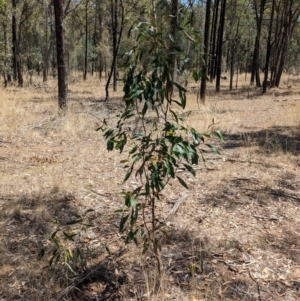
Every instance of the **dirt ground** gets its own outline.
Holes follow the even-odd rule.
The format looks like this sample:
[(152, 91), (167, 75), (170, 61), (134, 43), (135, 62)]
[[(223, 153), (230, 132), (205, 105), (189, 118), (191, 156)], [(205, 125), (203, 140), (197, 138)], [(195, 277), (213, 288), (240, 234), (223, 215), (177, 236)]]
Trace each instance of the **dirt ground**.
[[(196, 177), (182, 173), (189, 186), (189, 191), (174, 182), (165, 189), (165, 201), (158, 205), (157, 209), (161, 217), (166, 216), (180, 196), (186, 199), (168, 221), (168, 237), (163, 241), (162, 256), (164, 271), (159, 291), (153, 293), (153, 279), (157, 277), (155, 264), (150, 254), (140, 255), (141, 251), (132, 245), (125, 246), (118, 231), (118, 211), (123, 203), (121, 191), (134, 188), (137, 183), (134, 177), (122, 185), (125, 171), (120, 161), (127, 154), (108, 153), (101, 132), (95, 131), (105, 116), (112, 124), (118, 119), (114, 116), (121, 108), (121, 90), (112, 94), (111, 103), (100, 102), (104, 97), (103, 85), (96, 78), (84, 82), (75, 77), (70, 80), (69, 109), (66, 115), (58, 115), (55, 81), (44, 84), (36, 80), (34, 86), (23, 88), (12, 87), (0, 89), (0, 300), (191, 300), (296, 301), (300, 299), (300, 79), (286, 75), (280, 88), (272, 89), (262, 96), (259, 89), (240, 83), (239, 88), (228, 92), (228, 83), (224, 79), (221, 94), (215, 94), (209, 83), (206, 105), (197, 103), (197, 88), (195, 84), (188, 86), (188, 124), (204, 132), (214, 118), (227, 143), (215, 142), (222, 155), (207, 154), (205, 164), (198, 165)], [(54, 250), (49, 238), (57, 229), (62, 250), (75, 250), (80, 247), (88, 260), (75, 271), (59, 262), (49, 267), (49, 259)], [(79, 226), (66, 224), (81, 217), (93, 226), (79, 233), (74, 242), (63, 239), (62, 231), (70, 231)], [(46, 253), (40, 261), (38, 255), (44, 247)], [(91, 207), (94, 211), (83, 215)]]

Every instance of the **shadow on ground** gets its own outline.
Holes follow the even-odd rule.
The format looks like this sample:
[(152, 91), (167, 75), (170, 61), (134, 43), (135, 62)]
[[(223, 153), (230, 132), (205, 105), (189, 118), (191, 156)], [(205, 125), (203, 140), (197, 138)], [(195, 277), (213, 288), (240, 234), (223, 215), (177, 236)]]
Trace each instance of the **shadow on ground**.
[[(67, 226), (67, 223), (80, 216), (75, 203), (75, 199), (73, 195), (68, 193), (52, 191), (44, 194), (40, 193), (1, 196), (0, 200), (1, 210), (1, 220), (0, 227), (1, 231), (0, 250), (0, 274), (1, 278), (0, 291), (0, 296), (6, 300), (47, 300), (61, 287), (67, 285), (69, 272), (63, 272), (63, 267), (59, 263), (63, 259), (64, 253), (57, 259), (59, 264), (49, 267), (49, 260), (52, 256), (56, 247), (55, 243), (50, 243), (49, 239), (51, 234), (60, 230), (69, 231), (71, 226)], [(68, 242), (61, 237), (60, 232), (56, 233), (57, 243), (63, 247), (68, 247)], [(39, 260), (39, 256), (44, 248), (45, 252), (43, 260)], [(70, 248), (74, 247), (76, 244), (70, 244)]]
[(241, 133), (233, 134), (225, 134), (226, 143), (223, 146), (224, 149), (238, 148), (240, 147), (259, 146), (257, 152), (262, 153), (268, 153), (268, 154), (281, 152), (286, 153), (290, 153), (294, 155), (300, 155), (300, 127), (272, 127), (267, 129), (259, 131), (254, 130)]

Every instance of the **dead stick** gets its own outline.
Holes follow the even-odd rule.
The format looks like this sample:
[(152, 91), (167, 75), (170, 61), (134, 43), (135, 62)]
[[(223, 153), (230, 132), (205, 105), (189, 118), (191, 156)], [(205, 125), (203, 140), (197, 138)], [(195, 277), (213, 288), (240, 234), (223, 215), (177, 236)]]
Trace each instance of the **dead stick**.
[(165, 220), (166, 221), (171, 215), (175, 214), (179, 207), (186, 199), (189, 195), (187, 194), (181, 197), (177, 200), (172, 208), (168, 214), (166, 215)]
[(257, 286), (258, 294), (259, 301), (262, 301), (261, 296), (261, 292), (260, 285), (256, 279), (255, 280), (251, 274), (250, 269), (249, 271), (249, 275), (251, 279), (255, 282)]

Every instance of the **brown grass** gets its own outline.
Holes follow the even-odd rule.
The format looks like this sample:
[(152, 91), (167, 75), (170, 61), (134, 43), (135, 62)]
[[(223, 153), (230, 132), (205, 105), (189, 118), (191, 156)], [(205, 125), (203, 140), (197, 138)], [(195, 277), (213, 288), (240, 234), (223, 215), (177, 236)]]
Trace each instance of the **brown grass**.
[[(184, 174), (190, 187), (188, 192), (174, 184), (166, 189), (167, 202), (159, 204), (158, 211), (163, 215), (167, 214), (176, 200), (186, 192), (190, 195), (170, 221), (169, 236), (163, 243), (162, 256), (164, 271), (160, 291), (153, 294), (153, 283), (156, 276), (155, 262), (149, 254), (142, 256), (134, 246), (124, 246), (117, 230), (118, 216), (114, 211), (122, 206), (121, 189), (131, 189), (136, 184), (134, 178), (122, 185), (124, 172), (118, 153), (108, 153), (101, 133), (95, 131), (104, 116), (113, 122), (122, 96), (121, 90), (112, 94), (112, 103), (106, 104), (98, 101), (104, 98), (103, 84), (95, 78), (85, 82), (73, 76), (70, 81), (69, 109), (66, 115), (57, 115), (56, 84), (54, 80), (45, 85), (35, 79), (35, 85), (20, 89), (13, 86), (0, 91), (0, 300), (57, 300), (61, 294), (65, 300), (243, 300), (300, 300), (300, 212), (299, 208), (300, 194), (299, 154), (300, 150), (300, 86), (297, 78), (286, 75), (281, 88), (271, 89), (262, 97), (259, 89), (248, 86), (241, 74), (238, 90), (228, 91), (228, 81), (223, 81), (222, 92), (216, 95), (209, 83), (206, 105), (197, 103), (196, 84), (189, 86), (188, 105), (185, 111), (190, 113), (187, 123), (201, 131), (205, 131), (213, 119), (218, 123), (215, 127), (225, 133), (226, 144), (216, 142), (221, 150), (222, 156), (208, 155), (206, 165), (200, 165), (195, 178)], [(82, 215), (89, 207), (96, 210), (86, 216), (93, 226), (81, 234), (74, 243), (64, 242), (66, 250), (81, 246), (87, 258), (86, 266), (72, 265), (73, 269), (78, 268), (76, 277), (66, 266), (59, 263), (49, 267), (47, 260), (53, 250), (47, 249), (43, 261), (37, 258), (41, 248), (50, 246), (49, 235), (57, 229), (72, 229), (65, 224), (78, 215)], [(66, 292), (74, 283), (78, 284), (76, 289)], [(79, 281), (84, 275), (88, 275), (84, 281)]]

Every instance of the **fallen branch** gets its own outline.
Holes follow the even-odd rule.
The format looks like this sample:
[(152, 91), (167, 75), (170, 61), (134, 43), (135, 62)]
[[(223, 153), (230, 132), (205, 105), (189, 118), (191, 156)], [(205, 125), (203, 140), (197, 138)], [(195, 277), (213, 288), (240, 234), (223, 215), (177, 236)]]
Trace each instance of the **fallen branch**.
[(181, 197), (177, 200), (168, 214), (166, 215), (165, 220), (166, 221), (171, 215), (175, 214), (179, 207), (186, 199), (189, 195), (190, 194), (187, 194)]

